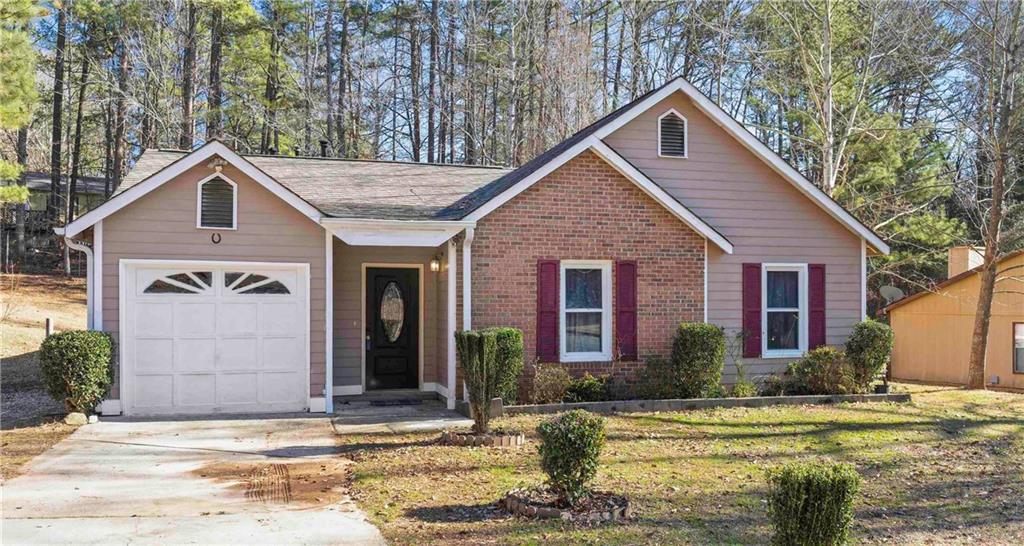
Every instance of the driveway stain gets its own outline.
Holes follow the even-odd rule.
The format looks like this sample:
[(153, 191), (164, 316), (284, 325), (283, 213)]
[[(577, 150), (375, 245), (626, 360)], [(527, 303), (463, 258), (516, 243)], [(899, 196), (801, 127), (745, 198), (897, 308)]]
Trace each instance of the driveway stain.
[(349, 467), (351, 461), (340, 459), (322, 459), (270, 464), (258, 461), (216, 462), (202, 466), (192, 472), (196, 476), (221, 483), (250, 502), (306, 508), (333, 505), (340, 509), (355, 508), (348, 495)]

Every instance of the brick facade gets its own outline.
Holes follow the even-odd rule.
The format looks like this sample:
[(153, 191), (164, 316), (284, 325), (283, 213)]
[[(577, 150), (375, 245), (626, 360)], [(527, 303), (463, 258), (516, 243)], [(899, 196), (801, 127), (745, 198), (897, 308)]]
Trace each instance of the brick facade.
[[(645, 356), (668, 356), (675, 327), (683, 321), (703, 321), (704, 239), (600, 158), (588, 151), (573, 159), (478, 222), (472, 249), (473, 327), (511, 326), (523, 329), (527, 364), (536, 360), (537, 260), (546, 259), (637, 260), (638, 352), (642, 361)], [(610, 374), (618, 380), (630, 380), (643, 363), (632, 362), (565, 363), (571, 374)]]

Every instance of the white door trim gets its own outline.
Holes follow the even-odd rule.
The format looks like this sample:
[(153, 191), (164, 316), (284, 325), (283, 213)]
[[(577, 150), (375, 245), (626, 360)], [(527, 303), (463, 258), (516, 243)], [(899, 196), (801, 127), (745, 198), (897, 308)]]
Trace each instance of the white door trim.
[(361, 327), (359, 331), (361, 374), (361, 391), (366, 393), (366, 345), (365, 341), (366, 317), (366, 274), (368, 268), (418, 269), (419, 306), (418, 343), (418, 390), (424, 390), (423, 374), (424, 362), (424, 322), (425, 312), (424, 305), (425, 301), (424, 264), (406, 263), (395, 263), (363, 262), (361, 268), (360, 283), (361, 287), (360, 308), (360, 323)]
[(128, 287), (128, 272), (138, 267), (232, 267), (297, 269), (305, 280), (305, 292), (304, 299), (306, 307), (304, 332), (305, 346), (305, 387), (307, 391), (307, 409), (313, 405), (312, 397), (309, 391), (311, 360), (310, 318), (311, 314), (310, 297), (310, 263), (197, 260), (124, 259), (120, 259), (118, 277), (119, 303), (118, 308), (119, 315), (118, 330), (118, 373), (119, 399), (121, 403), (121, 410), (124, 415), (130, 415), (132, 410), (130, 384), (132, 367), (127, 356), (130, 352), (128, 342), (129, 338), (126, 334)]

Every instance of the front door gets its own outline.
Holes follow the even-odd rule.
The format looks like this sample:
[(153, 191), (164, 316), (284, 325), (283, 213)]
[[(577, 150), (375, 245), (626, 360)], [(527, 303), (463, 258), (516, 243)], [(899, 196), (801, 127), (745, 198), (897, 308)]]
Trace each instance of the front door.
[(366, 268), (366, 325), (365, 340), (367, 389), (387, 389), (418, 388), (419, 336), (419, 270), (410, 268)]

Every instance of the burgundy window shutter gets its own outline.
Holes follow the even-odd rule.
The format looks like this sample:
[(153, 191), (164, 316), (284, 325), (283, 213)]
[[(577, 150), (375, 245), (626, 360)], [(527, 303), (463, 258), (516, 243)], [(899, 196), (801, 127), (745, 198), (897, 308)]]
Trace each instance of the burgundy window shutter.
[(808, 269), (809, 312), (808, 335), (808, 347), (812, 349), (825, 345), (826, 341), (826, 272), (824, 264), (809, 264)]
[(543, 362), (558, 362), (559, 356), (559, 260), (538, 260), (537, 271), (537, 358)]
[(761, 280), (762, 268), (760, 263), (744, 263), (742, 267), (742, 327), (744, 335), (744, 342), (743, 357), (756, 358), (761, 356), (761, 337), (762, 333), (761, 320)]
[(618, 353), (622, 360), (636, 360), (638, 355), (637, 340), (637, 263), (633, 261), (616, 261), (614, 302), (615, 308), (615, 329)]

